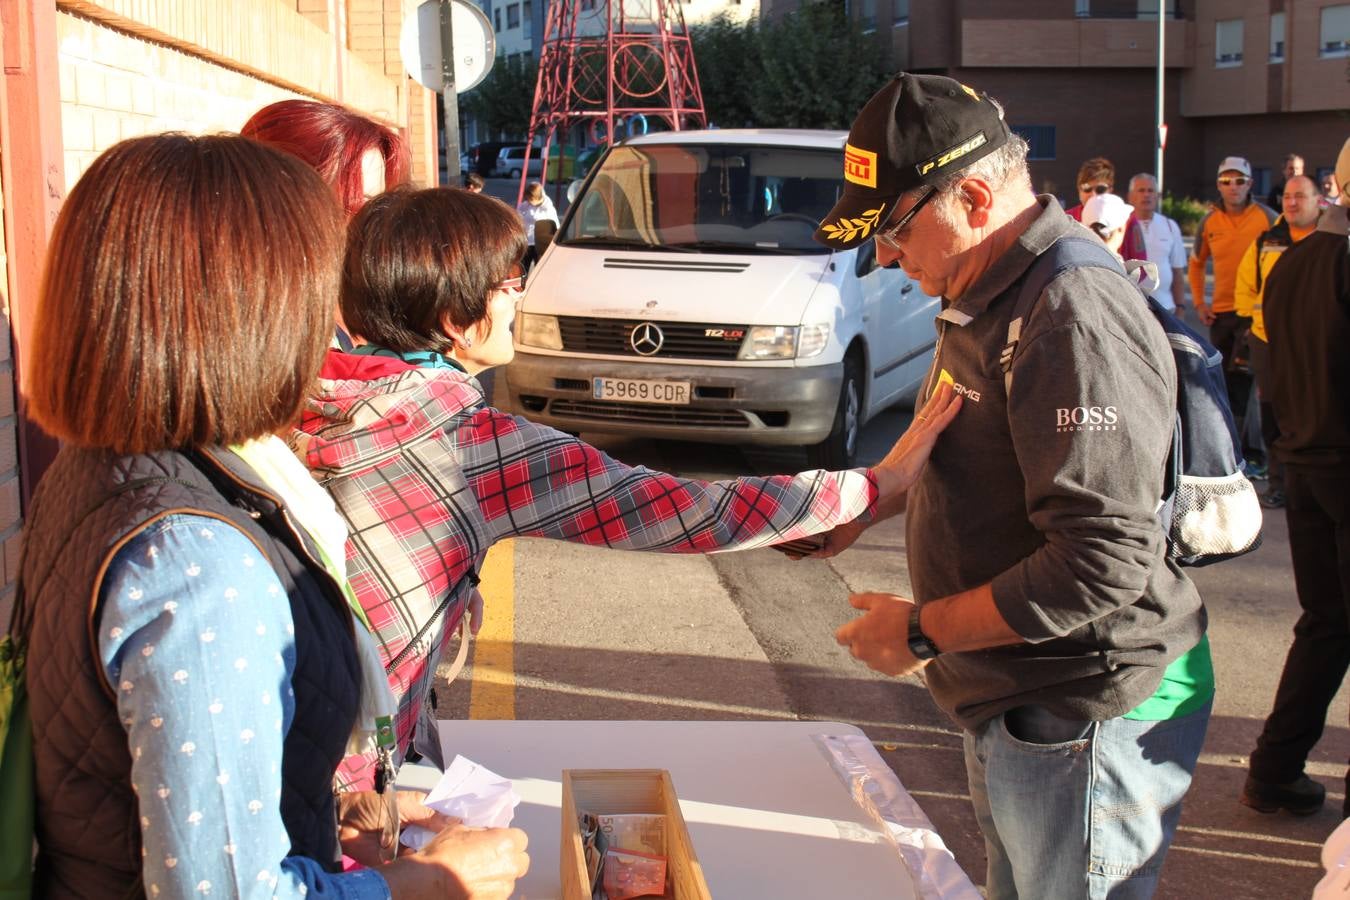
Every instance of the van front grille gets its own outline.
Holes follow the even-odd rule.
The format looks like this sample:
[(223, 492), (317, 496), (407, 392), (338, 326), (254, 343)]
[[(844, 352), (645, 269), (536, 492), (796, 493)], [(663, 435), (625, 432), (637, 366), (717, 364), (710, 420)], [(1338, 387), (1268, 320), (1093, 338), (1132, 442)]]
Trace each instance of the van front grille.
[[(561, 316), (559, 320), (563, 349), (569, 352), (626, 356), (655, 359), (676, 359), (733, 360), (737, 358), (749, 326), (735, 325), (643, 321)], [(642, 325), (656, 326), (651, 337), (659, 331), (660, 349), (650, 354), (640, 354), (634, 349), (632, 339), (634, 330)]]
[(682, 406), (613, 403), (601, 401), (554, 399), (549, 405), (549, 412), (555, 416), (577, 419), (640, 424), (691, 427), (750, 428), (750, 422), (743, 413), (733, 410), (702, 409)]

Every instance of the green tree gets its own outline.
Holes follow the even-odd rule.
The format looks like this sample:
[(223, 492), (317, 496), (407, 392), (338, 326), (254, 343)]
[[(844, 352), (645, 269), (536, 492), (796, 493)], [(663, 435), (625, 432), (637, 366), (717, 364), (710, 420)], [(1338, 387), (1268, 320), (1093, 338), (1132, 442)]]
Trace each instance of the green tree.
[(502, 133), (523, 137), (528, 133), (537, 79), (538, 63), (527, 54), (519, 54), (511, 57), (499, 56), (485, 79), (475, 88), (460, 97), (460, 106), (463, 111), (487, 127), (492, 134)]
[(857, 23), (848, 19), (840, 3), (804, 4), (797, 12), (758, 29), (758, 74), (747, 74), (757, 126), (809, 128), (848, 128), (860, 108), (888, 79), (882, 47), (874, 35), (864, 34)]
[(737, 22), (722, 16), (690, 29), (708, 120), (725, 127), (755, 126), (762, 127), (847, 128), (862, 105), (889, 78), (883, 47), (874, 35), (864, 34), (856, 22), (849, 20), (840, 2), (810, 3), (772, 23)]
[(754, 21), (739, 24), (724, 13), (689, 30), (708, 122), (723, 127), (744, 127), (756, 124), (751, 95), (753, 74), (759, 69), (757, 31)]

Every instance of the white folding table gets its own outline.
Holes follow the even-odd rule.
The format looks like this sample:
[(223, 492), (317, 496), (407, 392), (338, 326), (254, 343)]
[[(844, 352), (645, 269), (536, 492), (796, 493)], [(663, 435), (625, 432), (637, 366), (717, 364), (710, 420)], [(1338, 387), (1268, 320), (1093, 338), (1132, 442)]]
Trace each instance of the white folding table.
[[(518, 884), (515, 897), (532, 900), (560, 897), (561, 770), (565, 769), (660, 768), (670, 771), (696, 853), (713, 897), (733, 900), (848, 897), (852, 900), (905, 900), (909, 898), (977, 898), (981, 896), (958, 866), (927, 818), (864, 735), (855, 726), (824, 722), (551, 721), (442, 721), (441, 738), (447, 762), (458, 753), (511, 780), (522, 799), (512, 824), (528, 833), (531, 869)], [(428, 765), (405, 766), (398, 779), (401, 787), (429, 789), (440, 774)]]

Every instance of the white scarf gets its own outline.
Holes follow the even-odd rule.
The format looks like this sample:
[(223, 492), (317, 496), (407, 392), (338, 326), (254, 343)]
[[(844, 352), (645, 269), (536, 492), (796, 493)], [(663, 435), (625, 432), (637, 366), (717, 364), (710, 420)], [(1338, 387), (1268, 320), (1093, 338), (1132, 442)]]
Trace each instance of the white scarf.
[(383, 716), (394, 716), (397, 706), (367, 620), (347, 580), (345, 566), (345, 547), (348, 529), (327, 492), (315, 482), (307, 469), (279, 437), (270, 436), (231, 447), (232, 451), (247, 463), (265, 484), (280, 496), (288, 510), (317, 546), (322, 564), (343, 589), (352, 616), (356, 647), (361, 668), (360, 705), (346, 753), (353, 755), (375, 750), (376, 719)]

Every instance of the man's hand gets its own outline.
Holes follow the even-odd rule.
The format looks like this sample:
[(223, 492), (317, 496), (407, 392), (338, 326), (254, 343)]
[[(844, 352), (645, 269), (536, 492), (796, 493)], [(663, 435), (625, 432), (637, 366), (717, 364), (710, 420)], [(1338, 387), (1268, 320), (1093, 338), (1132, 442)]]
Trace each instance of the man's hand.
[(528, 871), (530, 861), (526, 852), (527, 836), (518, 828), (476, 828), (454, 825), (441, 831), (425, 846), (414, 854), (406, 855), (380, 869), (394, 899), (434, 897), (450, 900), (508, 900), (514, 890), (516, 881)]
[(852, 656), (876, 671), (893, 676), (907, 675), (922, 669), (928, 662), (915, 658), (908, 648), (908, 618), (914, 605), (911, 600), (894, 595), (878, 593), (863, 593), (850, 595), (850, 603), (855, 608), (866, 611), (865, 615), (841, 626), (836, 633), (836, 640), (840, 645), (848, 648)]
[(1210, 304), (1198, 304), (1196, 307), (1197, 314), (1202, 324), (1209, 326), (1213, 324), (1216, 319), (1216, 316)]
[[(339, 838), (344, 854), (368, 867), (377, 867), (388, 857), (381, 855), (380, 844), (385, 814), (385, 800), (372, 790), (339, 794)], [(419, 825), (434, 831), (438, 831), (459, 823), (458, 819), (440, 813), (425, 806), (426, 793), (419, 791), (396, 791), (400, 826)], [(400, 852), (412, 852), (405, 848), (400, 848)]]

